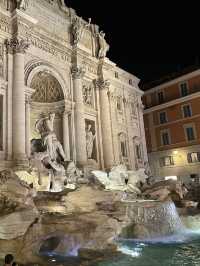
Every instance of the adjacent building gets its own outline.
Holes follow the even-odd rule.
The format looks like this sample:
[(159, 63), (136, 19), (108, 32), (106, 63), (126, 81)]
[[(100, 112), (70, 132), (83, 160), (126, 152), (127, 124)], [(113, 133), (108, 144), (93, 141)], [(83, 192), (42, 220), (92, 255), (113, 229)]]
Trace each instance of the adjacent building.
[(57, 137), (63, 146), (68, 160), (73, 160), (80, 166), (102, 169), (109, 168), (120, 163), (124, 163), (131, 169), (142, 167), (147, 159), (143, 119), (143, 107), (141, 99), (143, 92), (138, 88), (139, 79), (133, 75), (120, 68), (106, 57), (109, 46), (105, 39), (105, 35), (98, 26), (84, 20), (76, 14), (75, 10), (67, 7), (63, 0), (38, 0), (30, 1), (0, 0), (0, 168), (18, 165), (26, 165), (31, 152), (30, 140), (40, 137), (35, 130), (35, 123), (39, 118), (52, 112), (56, 114), (54, 127)]
[(145, 105), (144, 116), (145, 131), (149, 161), (153, 175), (159, 178), (163, 178), (176, 177), (184, 182), (190, 182), (195, 179), (197, 183), (200, 176), (200, 71), (199, 67), (193, 67), (167, 77), (156, 82), (144, 85), (145, 93), (143, 99), (144, 107)]

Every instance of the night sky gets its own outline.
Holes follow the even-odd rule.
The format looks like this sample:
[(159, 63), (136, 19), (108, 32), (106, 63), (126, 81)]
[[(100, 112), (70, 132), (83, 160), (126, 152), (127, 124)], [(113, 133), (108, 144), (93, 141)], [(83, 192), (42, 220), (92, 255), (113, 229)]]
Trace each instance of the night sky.
[[(187, 35), (187, 29), (190, 26), (188, 18), (184, 21), (184, 14), (183, 10), (180, 17), (177, 13), (173, 14), (170, 6), (170, 13), (164, 13), (162, 9), (167, 8), (162, 0), (160, 9), (152, 7), (152, 0), (148, 7), (148, 1), (141, 3), (141, 6), (136, 5), (136, 1), (129, 0), (125, 1), (115, 0), (116, 1), (106, 0), (65, 0), (67, 6), (75, 9), (78, 15), (87, 20), (90, 16), (92, 19), (92, 23), (100, 26), (100, 30), (103, 30), (106, 34), (106, 39), (110, 45), (110, 50), (107, 56), (120, 67), (132, 73), (142, 80), (143, 83), (155, 80), (169, 74), (180, 70), (188, 66), (195, 65), (198, 61), (198, 56), (192, 55), (187, 55), (188, 50), (190, 54), (195, 51), (187, 48), (186, 43), (190, 42), (190, 46), (197, 43), (196, 37), (190, 41)], [(184, 27), (183, 22), (187, 20), (187, 28)]]

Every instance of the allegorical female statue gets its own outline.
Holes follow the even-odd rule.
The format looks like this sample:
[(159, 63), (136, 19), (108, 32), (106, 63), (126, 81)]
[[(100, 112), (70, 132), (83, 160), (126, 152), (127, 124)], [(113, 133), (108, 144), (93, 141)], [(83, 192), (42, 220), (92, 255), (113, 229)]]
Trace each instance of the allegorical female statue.
[(105, 33), (103, 31), (99, 31), (101, 32), (97, 34), (99, 43), (99, 49), (98, 56), (99, 60), (101, 58), (105, 58), (107, 53), (109, 49), (109, 45), (107, 43), (105, 39)]
[(89, 124), (86, 130), (86, 142), (87, 158), (90, 159), (91, 159), (93, 150), (94, 142), (94, 140), (96, 136), (94, 133), (94, 136), (91, 130), (91, 125)]

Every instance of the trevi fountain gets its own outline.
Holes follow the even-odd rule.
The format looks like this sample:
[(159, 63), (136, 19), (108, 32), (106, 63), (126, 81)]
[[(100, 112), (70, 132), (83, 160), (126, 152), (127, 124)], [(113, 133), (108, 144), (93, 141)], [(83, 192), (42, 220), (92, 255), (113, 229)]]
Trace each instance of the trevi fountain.
[(106, 56), (110, 46), (106, 41), (106, 34), (90, 20), (86, 21), (77, 15), (73, 9), (66, 6), (63, 0), (0, 0), (0, 261), (7, 254), (13, 254), (19, 265), (114, 266), (145, 266), (200, 265), (200, 221), (198, 192), (194, 194), (185, 190), (179, 181), (169, 180), (155, 180), (152, 176), (148, 163), (143, 120), (143, 107), (141, 99), (143, 92), (138, 88), (139, 79), (120, 68)]

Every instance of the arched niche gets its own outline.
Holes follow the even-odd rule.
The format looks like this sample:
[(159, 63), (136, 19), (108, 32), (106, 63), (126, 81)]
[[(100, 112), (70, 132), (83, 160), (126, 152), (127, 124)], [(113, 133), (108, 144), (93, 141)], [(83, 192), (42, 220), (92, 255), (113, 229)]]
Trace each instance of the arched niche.
[(35, 90), (31, 98), (33, 102), (44, 103), (55, 103), (64, 100), (64, 96), (62, 88), (60, 84), (56, 78), (50, 73), (47, 71), (40, 71), (34, 76), (31, 82), (30, 87)]
[(50, 71), (44, 70), (40, 70), (35, 73), (29, 83), (30, 88), (34, 90), (34, 91), (31, 97), (31, 112), (30, 116), (31, 135), (31, 139), (36, 138), (40, 138), (35, 130), (35, 123), (41, 116), (46, 117), (48, 116), (50, 112), (54, 112), (55, 114), (54, 126), (54, 130), (56, 134), (59, 141), (63, 144), (63, 124), (62, 117), (64, 110), (64, 102), (65, 96), (61, 85), (57, 78)]

